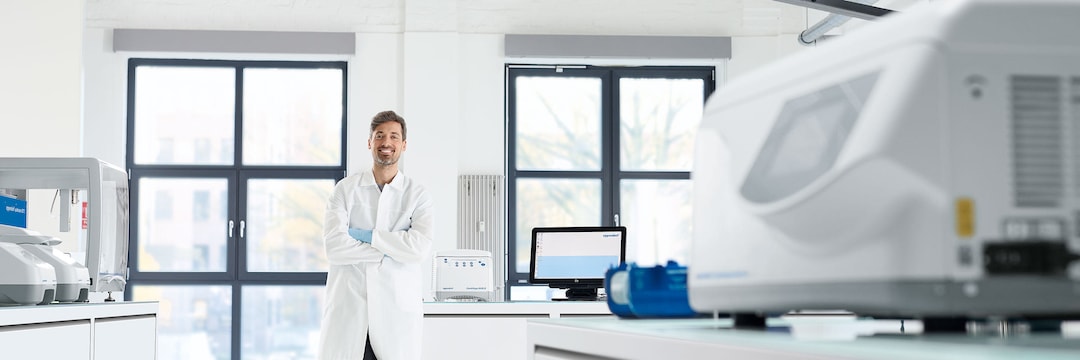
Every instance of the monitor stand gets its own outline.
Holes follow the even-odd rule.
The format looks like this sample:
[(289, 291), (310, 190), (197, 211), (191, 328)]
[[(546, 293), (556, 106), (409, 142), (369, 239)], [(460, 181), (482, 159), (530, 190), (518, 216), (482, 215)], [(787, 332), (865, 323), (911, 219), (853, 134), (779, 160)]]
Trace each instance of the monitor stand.
[(566, 290), (566, 298), (552, 298), (553, 301), (598, 301), (598, 288), (570, 288)]

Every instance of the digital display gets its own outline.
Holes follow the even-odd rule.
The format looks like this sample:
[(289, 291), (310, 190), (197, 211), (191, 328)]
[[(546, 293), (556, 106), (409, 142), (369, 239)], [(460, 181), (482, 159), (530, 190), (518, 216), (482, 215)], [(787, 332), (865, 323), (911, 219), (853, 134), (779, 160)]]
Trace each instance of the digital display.
[(532, 276), (536, 279), (556, 280), (561, 279), (603, 279), (606, 270), (621, 263), (625, 250), (625, 228), (552, 228), (548, 230), (539, 229), (535, 231), (533, 242), (533, 271)]

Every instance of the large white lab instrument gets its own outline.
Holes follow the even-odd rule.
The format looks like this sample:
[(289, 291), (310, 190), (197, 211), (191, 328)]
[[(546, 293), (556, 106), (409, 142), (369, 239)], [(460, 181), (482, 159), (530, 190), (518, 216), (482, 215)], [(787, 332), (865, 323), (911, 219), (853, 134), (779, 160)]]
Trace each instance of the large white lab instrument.
[[(85, 249), (85, 257), (74, 260), (85, 265), (89, 276), (88, 290), (94, 292), (123, 291), (126, 283), (128, 244), (128, 180), (126, 172), (117, 167), (94, 158), (0, 158), (0, 189), (16, 189), (15, 193), (24, 193), (29, 189), (54, 189), (65, 195), (59, 198), (64, 199), (77, 196), (71, 195), (73, 191), (81, 192), (86, 202)], [(70, 206), (62, 204), (59, 208), (60, 219), (59, 223), (60, 231), (70, 231)]]
[(436, 301), (494, 301), (497, 295), (493, 285), (494, 278), (492, 257), (490, 252), (482, 250), (460, 249), (440, 251), (434, 257), (433, 270)]
[(83, 265), (77, 262), (69, 255), (54, 247), (62, 241), (57, 238), (26, 229), (4, 225), (0, 225), (0, 242), (17, 244), (34, 256), (52, 266), (55, 273), (56, 282), (55, 301), (62, 302), (87, 302), (90, 282), (88, 269)]
[(56, 272), (52, 266), (32, 254), (20, 245), (12, 243), (0, 242), (0, 304), (20, 304), (24, 305), (37, 304), (47, 304), (54, 301), (57, 283)]
[(695, 146), (693, 252), (688, 281), (691, 306), (699, 312), (780, 312), (795, 309), (845, 309), (867, 314), (942, 317), (1010, 316), (1080, 314), (1080, 264), (1074, 262), (1080, 249), (1080, 40), (1077, 36), (1080, 2), (1062, 0), (937, 1), (897, 14), (736, 79), (709, 98)]

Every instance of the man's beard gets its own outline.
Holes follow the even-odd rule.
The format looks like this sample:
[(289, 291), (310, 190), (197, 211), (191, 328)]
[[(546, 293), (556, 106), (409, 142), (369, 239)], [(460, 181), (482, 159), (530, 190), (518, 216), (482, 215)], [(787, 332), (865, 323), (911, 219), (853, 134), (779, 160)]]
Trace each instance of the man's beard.
[(390, 166), (395, 164), (398, 160), (397, 158), (391, 157), (384, 159), (379, 157), (375, 157), (374, 161), (376, 165), (385, 166)]

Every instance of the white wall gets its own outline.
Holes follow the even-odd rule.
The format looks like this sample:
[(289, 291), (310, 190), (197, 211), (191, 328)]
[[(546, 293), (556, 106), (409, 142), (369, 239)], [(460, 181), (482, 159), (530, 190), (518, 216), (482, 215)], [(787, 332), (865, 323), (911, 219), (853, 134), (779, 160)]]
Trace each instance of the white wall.
[[(83, 77), (82, 41), (84, 10), (82, 1), (27, 1), (0, 1), (0, 45), (4, 46), (0, 60), (0, 157), (75, 157), (80, 155), (82, 134), (81, 129)], [(36, 190), (28, 194), (28, 227), (64, 240), (64, 251), (72, 251), (72, 245), (77, 243), (76, 232), (60, 233), (58, 211), (50, 213), (50, 203), (55, 191)]]
[(505, 174), (504, 123), (504, 75), (503, 36), (496, 34), (461, 34), (459, 38), (459, 68), (460, 78), (465, 80), (459, 82), (460, 88), (456, 94), (459, 102), (459, 146), (457, 162), (459, 175), (480, 175)]
[(127, 57), (112, 52), (111, 31), (98, 28), (86, 28), (84, 35), (84, 40), (82, 44), (85, 73), (85, 101), (83, 119), (85, 126), (82, 151), (84, 156), (95, 157), (107, 162), (121, 167), (125, 167), (126, 112)]
[[(370, 129), (370, 120), (376, 113), (386, 110), (395, 110), (405, 117), (410, 128), (414, 128), (411, 115), (402, 111), (404, 106), (403, 95), (403, 35), (392, 33), (358, 33), (356, 41), (356, 56), (349, 60), (348, 130), (348, 140), (349, 144), (347, 166), (350, 172), (371, 168), (373, 161), (367, 146), (367, 141)], [(403, 172), (414, 156), (410, 144), (400, 162)]]
[(80, 118), (82, 114), (81, 106), (83, 7), (83, 1), (22, 1), (0, 1), (0, 43), (3, 47), (3, 54), (0, 58), (0, 135), (0, 156), (78, 156), (81, 148)]
[(728, 61), (726, 77), (729, 80), (757, 69), (761, 66), (808, 48), (799, 44), (797, 40), (798, 34), (785, 34), (777, 36), (745, 37), (732, 38), (732, 58)]

